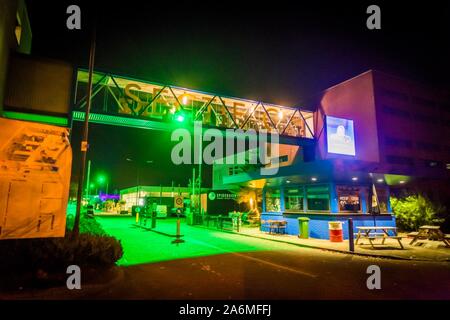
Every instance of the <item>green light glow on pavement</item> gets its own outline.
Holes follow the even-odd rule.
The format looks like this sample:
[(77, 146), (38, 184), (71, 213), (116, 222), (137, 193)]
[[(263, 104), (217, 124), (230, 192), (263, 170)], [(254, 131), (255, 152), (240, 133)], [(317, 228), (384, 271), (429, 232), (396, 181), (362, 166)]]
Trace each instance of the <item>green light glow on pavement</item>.
[(7, 118), (19, 120), (29, 121), (55, 125), (62, 126), (68, 126), (68, 119), (63, 117), (50, 116), (46, 115), (35, 114), (16, 112), (8, 111), (6, 111), (2, 114)]
[[(243, 252), (257, 251), (279, 249), (286, 245), (262, 240), (204, 228), (188, 226), (182, 223), (181, 232), (184, 236), (183, 238), (186, 242), (177, 246), (170, 243), (175, 237), (170, 237), (153, 232), (144, 230), (133, 225), (135, 218), (113, 217), (97, 217), (96, 219), (102, 226), (106, 232), (120, 240), (123, 246), (124, 252), (124, 257), (117, 263), (120, 265), (132, 265), (187, 258), (196, 257)], [(170, 234), (174, 234), (176, 229), (176, 219), (157, 219), (157, 231)]]

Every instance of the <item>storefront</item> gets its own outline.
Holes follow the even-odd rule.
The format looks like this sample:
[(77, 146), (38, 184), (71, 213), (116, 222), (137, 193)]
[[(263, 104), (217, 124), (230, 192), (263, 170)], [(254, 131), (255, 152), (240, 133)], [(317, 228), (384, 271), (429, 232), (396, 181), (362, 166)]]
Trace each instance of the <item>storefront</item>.
[[(324, 239), (329, 238), (328, 221), (343, 221), (344, 238), (348, 238), (348, 219), (352, 217), (355, 228), (359, 226), (372, 226), (376, 224), (386, 226), (395, 226), (395, 219), (391, 213), (389, 202), (389, 187), (381, 182), (373, 186), (369, 184), (349, 184), (329, 182), (321, 183), (314, 176), (310, 184), (291, 184), (289, 180), (279, 186), (266, 186), (263, 190), (263, 212), (260, 220), (287, 220), (287, 234), (298, 235), (298, 218), (305, 217), (310, 219), (309, 223), (310, 237)], [(377, 200), (376, 208), (369, 203), (375, 196)], [(375, 195), (370, 191), (375, 187)], [(377, 211), (377, 214), (371, 214), (370, 211)]]

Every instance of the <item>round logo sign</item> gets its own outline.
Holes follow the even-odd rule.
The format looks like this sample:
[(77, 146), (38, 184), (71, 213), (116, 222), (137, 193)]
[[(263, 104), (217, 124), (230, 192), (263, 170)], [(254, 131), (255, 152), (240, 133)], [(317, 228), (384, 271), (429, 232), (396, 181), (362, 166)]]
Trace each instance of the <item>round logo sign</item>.
[(211, 200), (215, 200), (216, 198), (216, 194), (214, 192), (210, 192), (208, 195), (208, 198)]
[(182, 208), (184, 204), (184, 200), (182, 196), (176, 196), (174, 200), (175, 200), (175, 207), (178, 208)]

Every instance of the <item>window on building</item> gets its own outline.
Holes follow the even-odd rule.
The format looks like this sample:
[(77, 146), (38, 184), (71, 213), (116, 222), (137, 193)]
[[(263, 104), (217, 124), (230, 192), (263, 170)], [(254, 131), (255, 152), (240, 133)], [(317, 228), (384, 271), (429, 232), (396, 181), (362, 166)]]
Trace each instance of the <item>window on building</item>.
[(361, 212), (360, 190), (359, 188), (346, 186), (338, 186), (337, 191), (339, 206), (339, 211)]
[(412, 143), (410, 140), (400, 139), (392, 137), (386, 137), (385, 140), (386, 145), (397, 147), (406, 148), (412, 148)]
[(406, 157), (389, 155), (387, 157), (386, 155), (386, 160), (388, 163), (402, 165), (414, 166), (414, 161), (413, 159), (409, 157)]
[(383, 105), (383, 111), (388, 114), (391, 115), (406, 118), (410, 118), (410, 113), (407, 111), (398, 108), (390, 107), (392, 106)]
[(286, 211), (300, 211), (304, 210), (303, 202), (304, 198), (303, 189), (302, 187), (289, 187), (291, 188), (286, 188), (284, 193), (285, 203), (285, 207)]
[(328, 185), (321, 185), (317, 186), (307, 186), (307, 210), (315, 210), (328, 211), (330, 208), (330, 198), (329, 189)]
[(405, 102), (408, 102), (408, 95), (405, 94), (400, 92), (387, 89), (383, 88), (381, 91), (381, 92), (383, 95), (384, 96), (397, 100)]
[(440, 146), (436, 144), (427, 142), (418, 142), (416, 143), (418, 148), (427, 151), (440, 151)]
[(265, 194), (266, 206), (266, 211), (269, 212), (279, 212), (281, 211), (280, 200), (280, 191), (277, 187), (277, 189), (267, 189)]
[(415, 120), (422, 123), (435, 125), (439, 120), (438, 118), (421, 113), (414, 113), (412, 116), (414, 120)]

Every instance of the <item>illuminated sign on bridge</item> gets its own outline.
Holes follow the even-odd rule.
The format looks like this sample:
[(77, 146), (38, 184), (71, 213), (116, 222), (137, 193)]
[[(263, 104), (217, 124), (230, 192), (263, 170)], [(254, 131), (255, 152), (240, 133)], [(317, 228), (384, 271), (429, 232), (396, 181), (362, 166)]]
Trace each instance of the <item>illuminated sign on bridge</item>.
[[(229, 128), (246, 130), (253, 129), (257, 131), (264, 129), (285, 136), (307, 138), (313, 138), (313, 112), (255, 101), (202, 92), (194, 90), (127, 78), (106, 73), (95, 72), (93, 76), (92, 101), (90, 121), (99, 123), (138, 127), (161, 130), (170, 130), (176, 122), (186, 122), (201, 121), (205, 127)], [(75, 101), (72, 115), (74, 120), (83, 120), (86, 103), (86, 98), (88, 74), (87, 70), (78, 70), (77, 75)]]

